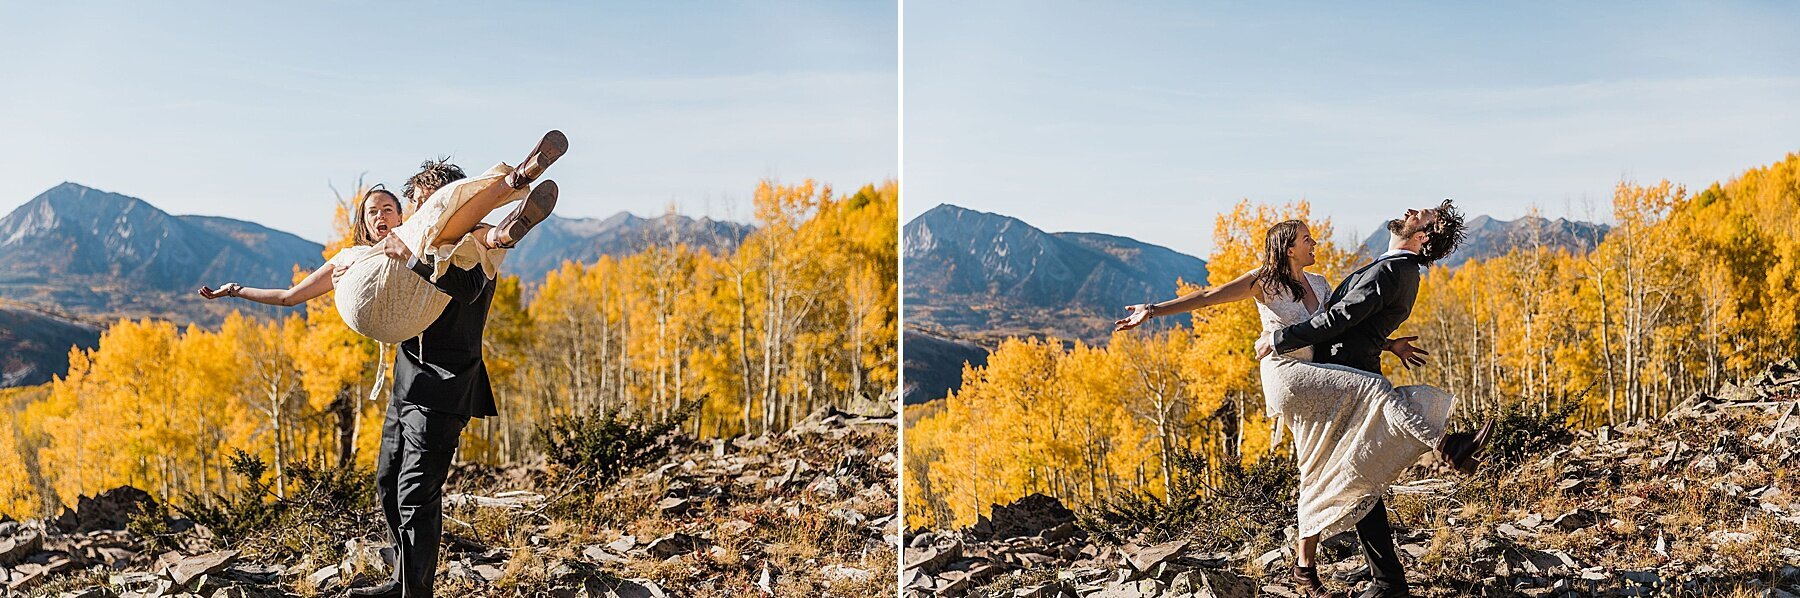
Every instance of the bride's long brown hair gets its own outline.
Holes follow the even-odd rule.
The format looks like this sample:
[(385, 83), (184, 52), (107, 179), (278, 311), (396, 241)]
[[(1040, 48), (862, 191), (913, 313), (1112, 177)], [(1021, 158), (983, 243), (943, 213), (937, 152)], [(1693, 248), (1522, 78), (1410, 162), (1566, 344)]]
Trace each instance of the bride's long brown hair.
[(1306, 224), (1300, 220), (1287, 220), (1271, 226), (1266, 233), (1260, 268), (1256, 272), (1253, 281), (1261, 289), (1275, 298), (1286, 294), (1297, 300), (1304, 297), (1305, 289), (1294, 277), (1287, 253), (1298, 242), (1300, 228)]

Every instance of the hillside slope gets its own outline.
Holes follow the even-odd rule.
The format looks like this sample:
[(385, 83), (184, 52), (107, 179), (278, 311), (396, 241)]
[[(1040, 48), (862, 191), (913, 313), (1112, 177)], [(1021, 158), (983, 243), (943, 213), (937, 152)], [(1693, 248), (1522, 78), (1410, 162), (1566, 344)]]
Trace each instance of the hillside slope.
[[(1800, 592), (1800, 482), (1789, 471), (1800, 455), (1800, 364), (1790, 361), (1773, 365), (1762, 375), (1712, 396), (1696, 395), (1663, 418), (1595, 431), (1570, 431), (1524, 414), (1502, 420), (1485, 469), (1473, 477), (1447, 476), (1426, 463), (1412, 469), (1388, 495), (1402, 558), (1415, 596), (1704, 595), (1792, 595)], [(1142, 596), (1185, 595), (1234, 597), (1295, 595), (1287, 576), (1292, 557), (1293, 485), (1292, 464), (1209, 482), (1230, 492), (1207, 505), (1231, 505), (1230, 514), (1177, 513), (1131, 521), (1132, 510), (1076, 514), (1042, 494), (991, 507), (990, 516), (966, 530), (909, 530), (901, 580), (910, 596)], [(1346, 573), (1362, 565), (1353, 531), (1323, 540), (1321, 574)], [(1328, 581), (1339, 590), (1356, 588)]]
[[(752, 595), (861, 597), (893, 592), (899, 534), (894, 478), (898, 471), (895, 417), (867, 417), (826, 409), (781, 434), (689, 444), (599, 490), (560, 486), (541, 464), (501, 469), (463, 463), (453, 470), (445, 489), (445, 540), (436, 585), (440, 596), (741, 596)], [(0, 588), (36, 594), (287, 597), (343, 595), (346, 588), (371, 585), (388, 574), (391, 555), (367, 479), (334, 474), (290, 495), (294, 505), (361, 504), (353, 513), (334, 512), (289, 528), (255, 529), (243, 543), (228, 547), (187, 519), (163, 517), (149, 494), (125, 486), (90, 498), (56, 519), (0, 522)]]

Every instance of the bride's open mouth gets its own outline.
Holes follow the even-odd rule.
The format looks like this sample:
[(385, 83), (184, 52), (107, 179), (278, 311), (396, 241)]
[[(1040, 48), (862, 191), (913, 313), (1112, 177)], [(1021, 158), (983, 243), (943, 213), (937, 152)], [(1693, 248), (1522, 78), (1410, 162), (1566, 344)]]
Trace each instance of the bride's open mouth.
[(383, 233), (388, 232), (390, 227), (385, 223), (378, 223), (376, 227), (376, 233)]

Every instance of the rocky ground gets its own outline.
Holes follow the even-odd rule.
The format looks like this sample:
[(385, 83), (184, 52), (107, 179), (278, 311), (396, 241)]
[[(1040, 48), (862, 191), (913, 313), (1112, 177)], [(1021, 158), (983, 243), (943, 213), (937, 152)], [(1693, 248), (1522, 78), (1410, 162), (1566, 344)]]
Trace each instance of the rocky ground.
[[(1402, 556), (1416, 596), (1611, 596), (1704, 595), (1793, 597), (1800, 594), (1800, 482), (1790, 471), (1800, 453), (1800, 367), (1786, 361), (1758, 377), (1713, 396), (1696, 396), (1664, 417), (1617, 428), (1571, 432), (1572, 439), (1507, 467), (1495, 466), (1475, 476), (1446, 478), (1425, 467), (1414, 468), (1389, 498)], [(992, 516), (970, 528), (948, 532), (910, 531), (901, 579), (908, 596), (1108, 597), (1297, 595), (1286, 575), (1291, 562), (1292, 529), (1220, 551), (1201, 551), (1204, 529), (1160, 542), (1142, 536), (1114, 545), (1093, 538), (1074, 514), (1051, 498), (1033, 495), (1011, 505), (995, 505)], [(1363, 584), (1331, 581), (1330, 576), (1362, 567), (1352, 533), (1326, 539), (1321, 549), (1321, 571), (1337, 591), (1360, 591)]]
[[(570, 500), (579, 489), (549, 487), (542, 466), (502, 469), (462, 466), (451, 476), (438, 587), (440, 595), (646, 597), (675, 596), (865, 596), (891, 594), (897, 569), (896, 420), (823, 410), (784, 434), (697, 444), (587, 500)], [(148, 539), (127, 529), (134, 514), (155, 503), (141, 490), (121, 488), (83, 501), (58, 519), (0, 523), (0, 585), (6, 595), (239, 597), (341, 595), (348, 587), (372, 584), (387, 573), (393, 555), (382, 532), (372, 529), (356, 537), (333, 538), (334, 546), (302, 548), (303, 559), (276, 559), (265, 541), (223, 547), (183, 518), (165, 521), (168, 536)]]

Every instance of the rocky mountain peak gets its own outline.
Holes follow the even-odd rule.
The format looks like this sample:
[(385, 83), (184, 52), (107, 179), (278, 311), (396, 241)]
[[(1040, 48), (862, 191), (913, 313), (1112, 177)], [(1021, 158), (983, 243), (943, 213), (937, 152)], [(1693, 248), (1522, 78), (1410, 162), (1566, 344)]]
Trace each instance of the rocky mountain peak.
[[(1501, 256), (1516, 248), (1536, 246), (1565, 249), (1579, 253), (1593, 249), (1611, 230), (1610, 225), (1570, 220), (1561, 216), (1553, 220), (1536, 216), (1527, 216), (1512, 220), (1501, 220), (1485, 215), (1476, 215), (1465, 222), (1467, 237), (1458, 250), (1439, 264), (1452, 268), (1474, 259), (1484, 259)], [(1385, 252), (1389, 236), (1384, 224), (1378, 224), (1359, 250), (1363, 257), (1371, 258)]]
[(1177, 280), (1206, 280), (1205, 261), (1162, 247), (1119, 236), (1076, 232), (1047, 232), (1017, 218), (945, 204), (926, 211), (907, 223), (902, 234), (906, 276), (907, 318), (912, 322), (965, 334), (1051, 335), (1060, 338), (1102, 342), (1108, 338), (1112, 320), (1121, 306), (1174, 293)]
[(570, 218), (553, 215), (532, 233), (533, 237), (508, 254), (506, 268), (526, 282), (541, 280), (547, 272), (557, 268), (564, 262), (592, 263), (604, 255), (620, 256), (638, 252), (652, 246), (682, 244), (701, 249), (724, 251), (733, 249), (755, 229), (752, 225), (708, 218), (695, 218), (673, 213), (646, 218), (625, 211), (603, 218)]

